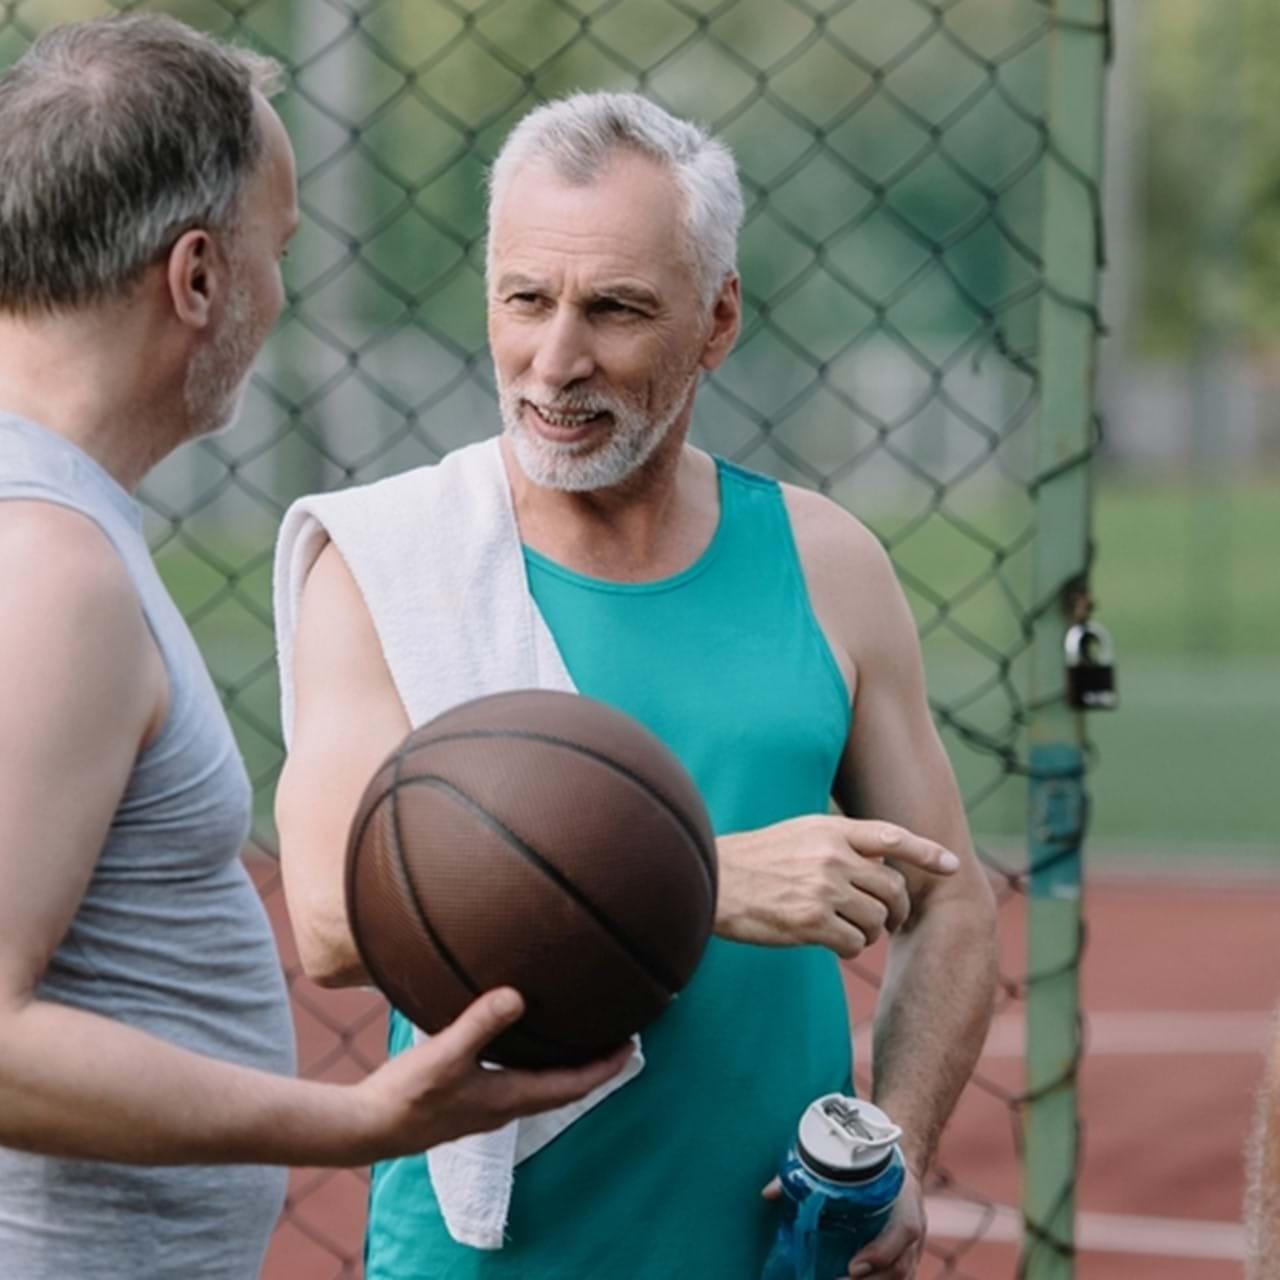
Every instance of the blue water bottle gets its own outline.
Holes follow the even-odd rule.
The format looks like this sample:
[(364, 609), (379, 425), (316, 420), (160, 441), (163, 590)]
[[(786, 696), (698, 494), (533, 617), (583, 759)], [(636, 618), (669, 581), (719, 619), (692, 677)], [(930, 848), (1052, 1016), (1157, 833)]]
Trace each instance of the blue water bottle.
[(760, 1280), (835, 1280), (846, 1275), (850, 1259), (885, 1227), (906, 1174), (897, 1140), (902, 1132), (881, 1109), (859, 1099), (831, 1093), (809, 1104), (801, 1118), (796, 1138), (784, 1156), (779, 1173), (783, 1192), (781, 1224)]

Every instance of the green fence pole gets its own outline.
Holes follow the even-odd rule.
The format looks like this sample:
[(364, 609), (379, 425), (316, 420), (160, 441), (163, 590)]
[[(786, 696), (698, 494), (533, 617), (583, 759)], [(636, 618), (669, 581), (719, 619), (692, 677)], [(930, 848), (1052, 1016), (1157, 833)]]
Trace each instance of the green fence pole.
[(1089, 461), (1093, 436), (1104, 70), (1109, 36), (1107, 0), (1052, 0), (1043, 248), (1044, 290), (1040, 319), (1041, 401), (1036, 450), (1036, 535), (1032, 564), (1035, 617), (1031, 655), (1029, 741), (1029, 864), (1026, 1101), (1024, 1109), (1024, 1239), (1020, 1274), (1030, 1280), (1069, 1280), (1074, 1273), (1074, 1206), (1078, 1142), (1075, 1075), (1080, 1046), (1078, 971), (1081, 931), (1081, 851), (1086, 813), (1082, 717), (1066, 705), (1063, 648), (1073, 590), (1085, 583), (1088, 567), (1091, 506)]

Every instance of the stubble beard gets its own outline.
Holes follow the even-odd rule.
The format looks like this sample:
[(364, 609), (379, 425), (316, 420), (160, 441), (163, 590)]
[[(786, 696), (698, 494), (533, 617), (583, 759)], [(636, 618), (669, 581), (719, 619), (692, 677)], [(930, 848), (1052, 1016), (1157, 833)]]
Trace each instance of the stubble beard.
[[(638, 473), (665, 441), (684, 410), (697, 374), (696, 370), (680, 378), (667, 401), (654, 413), (636, 399), (596, 392), (561, 394), (520, 378), (505, 386), (499, 378), (499, 402), (504, 431), (526, 476), (537, 486), (568, 492), (587, 492), (617, 487)], [(542, 437), (521, 418), (521, 404), (525, 401), (562, 413), (608, 413), (613, 421), (582, 440), (563, 444)], [(609, 432), (602, 442), (597, 431)]]
[(256, 319), (249, 290), (237, 272), (230, 285), (226, 310), (219, 328), (206, 345), (194, 354), (188, 367), (184, 388), (184, 402), (193, 436), (210, 436), (230, 430), (239, 419), (258, 346)]

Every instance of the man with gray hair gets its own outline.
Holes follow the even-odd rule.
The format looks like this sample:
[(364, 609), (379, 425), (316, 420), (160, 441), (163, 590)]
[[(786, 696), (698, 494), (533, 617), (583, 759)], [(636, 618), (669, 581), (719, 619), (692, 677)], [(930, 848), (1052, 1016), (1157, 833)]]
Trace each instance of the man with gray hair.
[[(731, 155), (719, 141), (634, 94), (586, 94), (541, 107), (516, 127), (492, 169), (487, 273), (489, 334), (500, 399), (502, 435), (372, 486), (305, 499), (286, 516), (277, 557), (277, 627), (294, 737), (277, 797), (286, 890), (304, 965), (318, 981), (338, 985), (366, 980), (346, 923), (341, 870), (344, 836), (366, 779), (419, 713), (501, 688), (510, 679), (578, 689), (636, 716), (678, 753), (702, 790), (718, 833), (719, 893), (714, 937), (692, 983), (643, 1037), (644, 1069), (613, 1092), (563, 1114), (535, 1141), (519, 1127), (507, 1147), (454, 1144), (453, 1160), (397, 1160), (375, 1168), (366, 1259), (367, 1280), (477, 1277), (750, 1280), (759, 1274), (778, 1220), (776, 1167), (808, 1102), (851, 1087), (850, 1027), (839, 966), (885, 934), (891, 941), (876, 1022), (874, 1097), (902, 1127), (908, 1178), (886, 1231), (848, 1263), (850, 1276), (905, 1280), (916, 1272), (924, 1237), (922, 1178), (986, 1035), (994, 989), (994, 901), (970, 842), (954, 778), (928, 711), (918, 637), (887, 557), (866, 528), (824, 497), (764, 478), (687, 445), (698, 381), (728, 356), (742, 313), (734, 247), (744, 207)], [(484, 613), (458, 567), (482, 566), (501, 600)], [(393, 1013), (390, 1050), (407, 1051), (413, 1028)]]
[(7, 1280), (250, 1279), (257, 1275), (285, 1191), (282, 1164), (340, 1165), (416, 1150), (580, 1097), (622, 1066), (622, 1056), (575, 1072), (493, 1074), (478, 1067), (478, 1051), (521, 1013), (519, 994), (504, 989), (481, 998), (437, 1040), (349, 1087), (293, 1080), (293, 1035), (278, 957), (262, 906), (238, 856), (250, 823), (250, 785), (207, 671), (148, 554), (133, 491), (148, 470), (178, 445), (231, 422), (252, 360), (284, 300), (278, 263), (297, 221), (292, 149), (268, 100), (276, 67), (165, 18), (137, 17), (66, 26), (47, 32), (0, 81), (0, 818), (0, 1269)]

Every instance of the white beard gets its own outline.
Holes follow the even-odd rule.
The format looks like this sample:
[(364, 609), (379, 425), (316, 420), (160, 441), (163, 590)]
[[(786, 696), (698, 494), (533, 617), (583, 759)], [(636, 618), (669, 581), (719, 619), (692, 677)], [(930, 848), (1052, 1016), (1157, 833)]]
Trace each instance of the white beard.
[[(641, 469), (667, 437), (686, 406), (687, 395), (696, 378), (696, 372), (685, 378), (667, 404), (652, 418), (639, 405), (622, 398), (593, 393), (564, 395), (519, 379), (505, 387), (499, 377), (500, 410), (505, 433), (511, 440), (519, 465), (530, 480), (541, 487), (570, 492), (596, 491), (617, 487)], [(594, 432), (581, 441), (561, 444), (547, 439), (525, 424), (521, 417), (521, 402), (526, 401), (565, 413), (609, 412), (613, 420), (611, 426), (598, 428), (609, 435), (601, 442)]]

